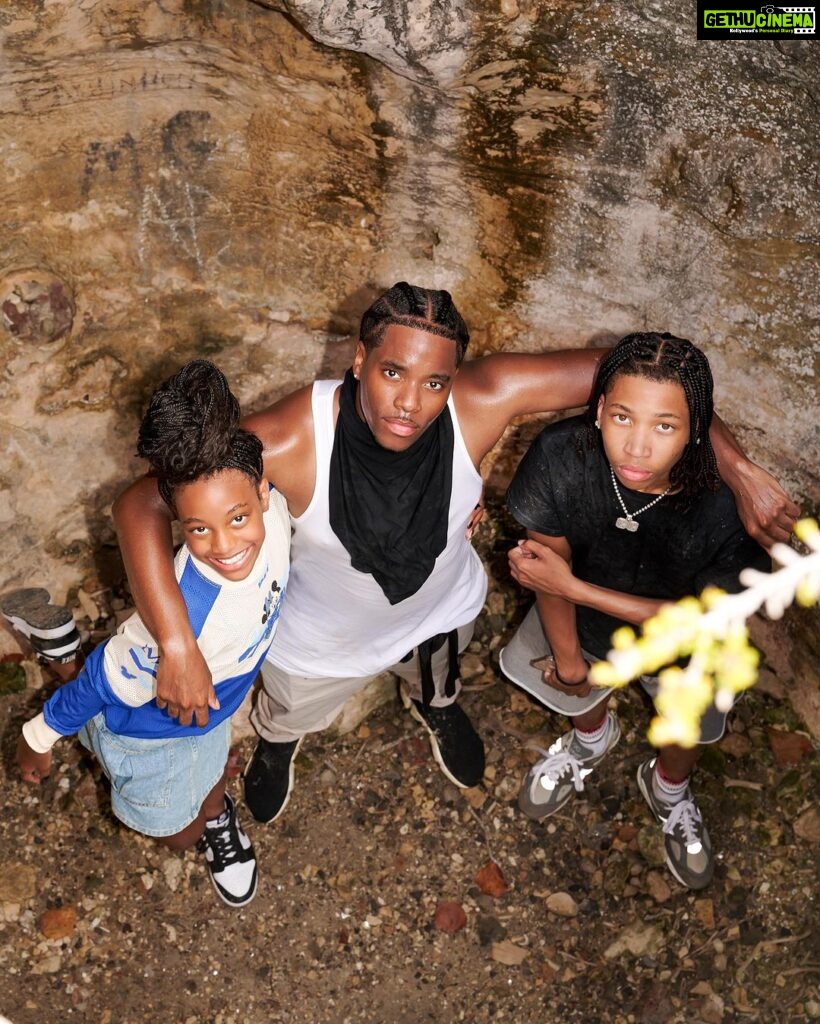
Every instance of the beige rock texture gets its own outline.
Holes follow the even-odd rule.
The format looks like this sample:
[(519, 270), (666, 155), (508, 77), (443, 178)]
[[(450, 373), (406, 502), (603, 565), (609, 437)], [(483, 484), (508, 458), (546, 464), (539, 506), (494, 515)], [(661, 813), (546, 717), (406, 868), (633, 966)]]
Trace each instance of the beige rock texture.
[(654, 0), (517, 0), (288, 0), (260, 4), (246, 0), (50, 3), (8, 0), (0, 16), (0, 527), (4, 587), (46, 582), (59, 600), (90, 575), (104, 585), (120, 571), (109, 512), (114, 495), (142, 468), (133, 454), (138, 418), (152, 387), (186, 360), (203, 354), (221, 365), (248, 410), (346, 365), (359, 315), (377, 292), (400, 278), (453, 291), (471, 327), (474, 353), (590, 345), (645, 326), (668, 329), (702, 343), (716, 371), (718, 407), (754, 459), (773, 471), (810, 511), (819, 507), (816, 369), (818, 346), (817, 50), (813, 41), (697, 42), (692, 4)]

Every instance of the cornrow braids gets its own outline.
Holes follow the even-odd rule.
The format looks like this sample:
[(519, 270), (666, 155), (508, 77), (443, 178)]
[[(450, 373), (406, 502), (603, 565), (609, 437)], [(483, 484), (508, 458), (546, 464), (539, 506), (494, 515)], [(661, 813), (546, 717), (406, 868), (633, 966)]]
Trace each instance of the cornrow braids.
[(240, 410), (238, 401), (231, 392), (226, 379), (218, 368), (206, 360), (192, 360), (157, 388), (152, 397), (139, 429), (137, 454), (149, 462), (150, 472), (157, 477), (160, 494), (169, 506), (173, 509), (173, 492), (176, 487), (200, 478), (210, 476), (224, 469), (236, 469), (246, 474), (257, 486), (263, 476), (262, 443), (257, 437), (239, 427)]
[(428, 289), (411, 285), (403, 281), (396, 284), (376, 300), (365, 312), (361, 321), (359, 337), (367, 352), (380, 345), (385, 331), (392, 324), (406, 326), (454, 341), (456, 345), (456, 365), (461, 365), (469, 340), (469, 332), (448, 291)]
[(600, 433), (593, 427), (600, 397), (608, 393), (617, 376), (632, 376), (660, 382), (667, 381), (678, 383), (683, 388), (690, 416), (690, 437), (681, 457), (670, 472), (670, 484), (685, 497), (690, 497), (705, 489), (716, 490), (721, 482), (716, 459), (708, 434), (713, 414), (713, 379), (707, 358), (702, 351), (689, 341), (665, 332), (639, 332), (625, 336), (600, 363), (591, 401), (587, 413), (587, 435), (590, 448), (601, 445)]

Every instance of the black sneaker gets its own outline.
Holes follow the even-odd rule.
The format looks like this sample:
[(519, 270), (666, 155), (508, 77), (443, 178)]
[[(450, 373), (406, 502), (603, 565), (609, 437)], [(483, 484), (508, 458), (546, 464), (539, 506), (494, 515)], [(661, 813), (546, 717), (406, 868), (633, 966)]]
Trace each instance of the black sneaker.
[(425, 708), (421, 702), (409, 697), (402, 686), (401, 691), (402, 701), (413, 717), (425, 727), (429, 733), (432, 751), (435, 759), (448, 779), (460, 788), (468, 788), (478, 785), (483, 777), (485, 766), (484, 745), (464, 710), (456, 703), (441, 708), (429, 707)]
[(67, 607), (50, 604), (51, 599), (48, 590), (41, 588), (25, 588), (7, 593), (0, 598), (0, 611), (13, 628), (27, 639), (35, 652), (47, 661), (67, 663), (75, 659), (80, 647), (80, 637), (72, 614)]
[(226, 792), (225, 797), (225, 810), (219, 818), (206, 824), (200, 845), (205, 854), (210, 876), (216, 892), (225, 903), (233, 907), (242, 907), (251, 901), (256, 893), (258, 881), (257, 864), (252, 844), (237, 821), (235, 804)]
[(304, 737), (298, 740), (284, 743), (276, 743), (260, 738), (244, 774), (245, 801), (254, 818), (260, 822), (272, 822), (283, 812), (289, 800), (294, 781), (294, 761)]

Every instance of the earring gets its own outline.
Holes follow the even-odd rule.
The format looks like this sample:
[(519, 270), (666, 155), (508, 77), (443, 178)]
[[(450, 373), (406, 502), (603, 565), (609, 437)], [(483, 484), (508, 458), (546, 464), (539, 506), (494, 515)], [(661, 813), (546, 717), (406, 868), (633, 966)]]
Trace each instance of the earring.
[(696, 445), (700, 445), (701, 441), (701, 437), (697, 437), (695, 443)]
[(600, 423), (599, 419), (596, 418), (596, 419), (594, 422), (595, 427), (598, 429), (600, 429)]

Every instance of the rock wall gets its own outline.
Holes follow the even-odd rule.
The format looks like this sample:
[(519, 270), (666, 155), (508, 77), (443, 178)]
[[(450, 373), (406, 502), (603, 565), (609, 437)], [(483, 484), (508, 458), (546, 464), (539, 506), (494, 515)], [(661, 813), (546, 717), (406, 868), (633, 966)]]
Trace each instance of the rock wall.
[(346, 364), (358, 315), (377, 291), (401, 278), (453, 290), (472, 328), (475, 352), (584, 345), (648, 325), (687, 335), (705, 346), (716, 370), (719, 408), (752, 454), (810, 506), (820, 505), (817, 471), (817, 52), (815, 42), (697, 42), (691, 3), (538, 0), (294, 0), (265, 4), (233, 0), (51, 4), (36, 0), (8, 0), (0, 17), (0, 361), (0, 526), (5, 586), (50, 581), (59, 596), (88, 575), (102, 579), (115, 570), (116, 550), (108, 512), (113, 495), (141, 468), (132, 453), (138, 413), (156, 382), (194, 354), (208, 355), (222, 366), (248, 409)]

